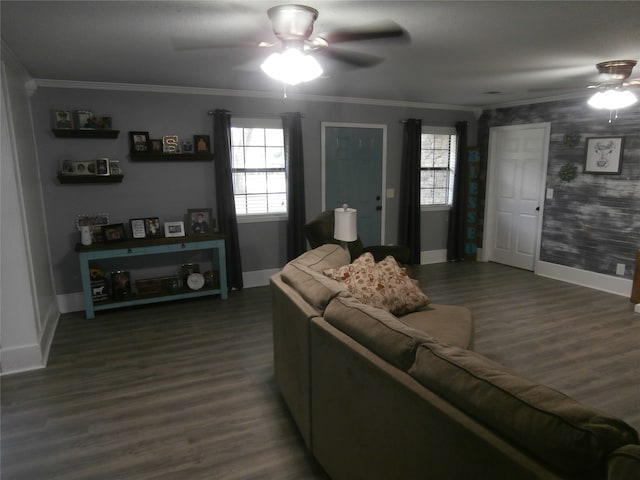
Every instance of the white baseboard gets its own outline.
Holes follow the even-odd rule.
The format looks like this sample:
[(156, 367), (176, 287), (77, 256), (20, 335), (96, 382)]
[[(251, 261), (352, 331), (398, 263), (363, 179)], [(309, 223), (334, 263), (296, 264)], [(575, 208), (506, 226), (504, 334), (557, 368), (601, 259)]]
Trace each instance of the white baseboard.
[(0, 364), (2, 367), (2, 375), (18, 373), (43, 368), (45, 365), (40, 345), (36, 343), (25, 345), (0, 349)]
[(279, 272), (282, 269), (279, 268), (275, 269), (270, 269), (258, 271), (243, 272), (243, 282), (244, 288), (251, 288), (256, 287), (265, 286), (269, 285), (269, 280), (271, 276)]
[(84, 311), (84, 298), (82, 292), (76, 292), (74, 293), (57, 295), (58, 307), (61, 313), (68, 313), (80, 311)]
[(539, 275), (583, 286), (627, 297), (631, 296), (632, 280), (578, 269), (561, 265), (540, 261), (536, 265), (535, 273)]
[(447, 252), (446, 248), (441, 250), (421, 251), (420, 258), (420, 264), (422, 265), (438, 263), (443, 263), (447, 261)]

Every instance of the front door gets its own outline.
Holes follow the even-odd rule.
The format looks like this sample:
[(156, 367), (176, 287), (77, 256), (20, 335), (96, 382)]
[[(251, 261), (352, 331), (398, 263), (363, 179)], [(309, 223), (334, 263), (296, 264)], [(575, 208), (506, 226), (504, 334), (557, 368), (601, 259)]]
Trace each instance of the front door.
[(542, 194), (545, 180), (550, 128), (549, 123), (501, 127), (495, 127), (490, 129), (489, 166), (489, 175), (487, 185), (487, 206), (483, 247), (486, 251), (485, 256), (487, 260), (533, 271), (539, 254), (539, 244), (541, 224)]
[(346, 203), (349, 207), (357, 209), (357, 223), (358, 233), (364, 245), (378, 245), (382, 243), (384, 197), (383, 199), (383, 169), (386, 147), (386, 125), (341, 124), (323, 123), (323, 162), (324, 196), (323, 209), (336, 209)]

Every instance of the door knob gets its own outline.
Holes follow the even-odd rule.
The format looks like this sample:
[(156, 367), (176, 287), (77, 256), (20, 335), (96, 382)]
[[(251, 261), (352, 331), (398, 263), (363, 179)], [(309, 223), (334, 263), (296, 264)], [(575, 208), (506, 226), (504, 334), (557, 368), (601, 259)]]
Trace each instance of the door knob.
[(376, 210), (379, 211), (383, 210), (382, 209), (382, 206), (376, 206)]

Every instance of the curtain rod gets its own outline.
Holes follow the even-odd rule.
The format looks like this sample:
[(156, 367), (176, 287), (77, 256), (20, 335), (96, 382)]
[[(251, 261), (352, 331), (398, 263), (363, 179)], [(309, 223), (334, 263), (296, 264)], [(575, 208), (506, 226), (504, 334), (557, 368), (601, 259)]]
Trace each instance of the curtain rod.
[[(273, 118), (278, 117), (284, 113), (288, 112), (276, 113), (268, 113), (260, 112), (262, 113), (254, 112), (239, 112), (235, 113), (231, 111), (226, 111), (230, 114), (237, 117), (246, 118), (258, 118), (262, 117), (267, 118)], [(210, 110), (207, 112), (209, 116), (214, 116), (214, 110)], [(302, 113), (300, 118), (306, 118)]]

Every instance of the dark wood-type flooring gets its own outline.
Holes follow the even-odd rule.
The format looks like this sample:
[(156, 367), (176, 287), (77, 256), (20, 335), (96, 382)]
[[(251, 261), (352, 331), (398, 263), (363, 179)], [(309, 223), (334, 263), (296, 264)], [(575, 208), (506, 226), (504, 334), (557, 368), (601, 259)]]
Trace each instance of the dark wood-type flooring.
[[(99, 313), (95, 320), (85, 320), (80, 312), (61, 316), (46, 369), (2, 377), (1, 444), (0, 472), (3, 480), (72, 479), (327, 479), (321, 468), (310, 458), (276, 388), (272, 370), (270, 295), (268, 286), (231, 293), (227, 301), (209, 298)], [(640, 429), (640, 317), (626, 298), (536, 276), (532, 273), (495, 264), (472, 263), (424, 265), (416, 270), (422, 286), (434, 302), (465, 305), (472, 309), (476, 322), (476, 350), (526, 375), (562, 391), (587, 404), (618, 416)]]

